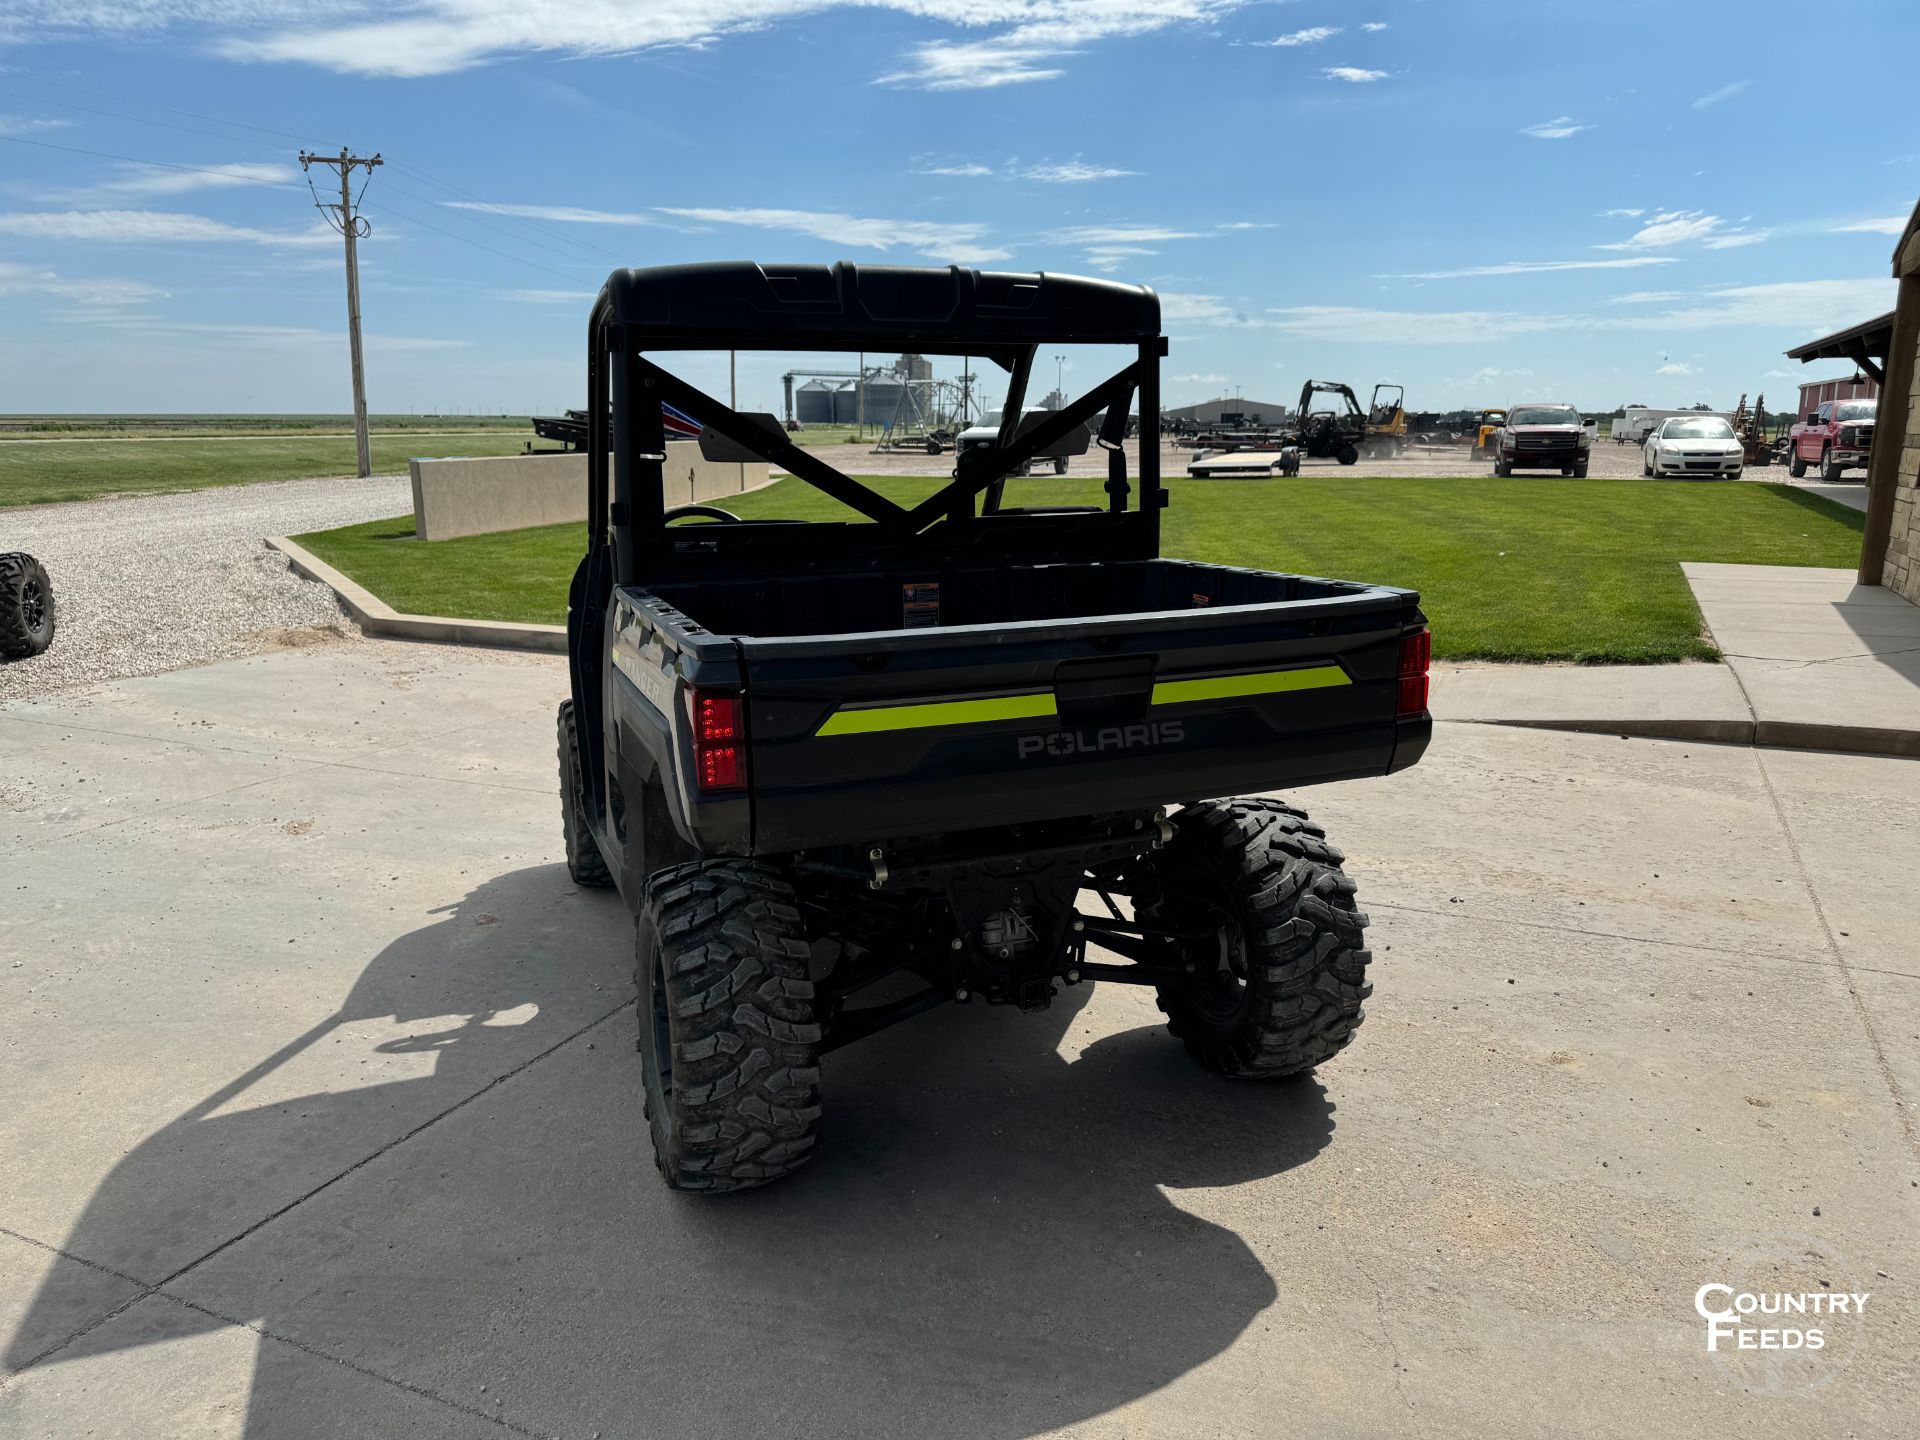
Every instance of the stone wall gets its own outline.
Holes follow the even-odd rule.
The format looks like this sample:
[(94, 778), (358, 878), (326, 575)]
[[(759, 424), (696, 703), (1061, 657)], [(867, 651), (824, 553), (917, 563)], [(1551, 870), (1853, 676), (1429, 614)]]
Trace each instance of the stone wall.
[[(586, 520), (587, 510), (587, 471), (584, 453), (461, 459), (415, 459), (410, 462), (417, 537), (429, 541)], [(758, 488), (768, 482), (767, 465), (711, 462), (702, 457), (697, 441), (668, 442), (665, 469), (665, 502), (668, 507), (712, 501)]]
[(1920, 605), (1920, 324), (1907, 327), (1916, 353), (1908, 356), (1913, 381), (1904, 400), (1907, 410), (1904, 440), (1898, 463), (1887, 550), (1882, 573), (1883, 586)]

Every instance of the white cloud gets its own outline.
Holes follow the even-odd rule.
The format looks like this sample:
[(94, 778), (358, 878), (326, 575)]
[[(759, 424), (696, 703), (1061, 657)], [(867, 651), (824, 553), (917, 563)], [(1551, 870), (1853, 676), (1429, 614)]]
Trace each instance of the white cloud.
[(242, 162), (190, 168), (131, 166), (119, 177), (79, 189), (50, 194), (46, 198), (80, 203), (122, 197), (150, 198), (179, 195), (199, 190), (292, 184), (298, 180), (298, 172), (287, 165)]
[(993, 175), (992, 169), (984, 164), (974, 163), (952, 164), (917, 167), (913, 173), (934, 176), (971, 178)]
[(1322, 341), (1348, 341), (1379, 344), (1479, 344), (1568, 326), (1571, 317), (1488, 311), (1440, 312), (1391, 311), (1341, 306), (1301, 306), (1273, 309), (1278, 329), (1294, 335)]
[(1212, 373), (1195, 373), (1169, 376), (1170, 380), (1176, 383), (1204, 385), (1225, 385), (1230, 377)]
[(964, 40), (937, 40), (911, 47), (880, 83), (934, 90), (986, 88), (1045, 80), (1063, 74), (1065, 61), (1099, 44), (1212, 20), (1247, 5), (1251, 0), (570, 0), (566, 5), (505, 0), (405, 0), (383, 7), (364, 0), (81, 0), (9, 0), (0, 38), (65, 37), (88, 32), (116, 36), (190, 32), (187, 49), (205, 43), (228, 59), (299, 63), (347, 73), (416, 77), (453, 72), (517, 56), (577, 57), (618, 55), (651, 49), (705, 47), (731, 35), (769, 28), (834, 10), (888, 10), (970, 33)]
[(1340, 27), (1317, 26), (1302, 29), (1269, 40), (1252, 42), (1256, 46), (1268, 48), (1296, 48), (1320, 43), (1342, 32)]
[(1869, 233), (1898, 236), (1903, 233), (1908, 221), (1906, 216), (1891, 216), (1882, 218), (1872, 219), (1853, 222), (1833, 227), (1829, 233)]
[(119, 277), (69, 278), (49, 269), (0, 261), (0, 295), (44, 295), (103, 310), (115, 310), (147, 304), (167, 297), (167, 292), (145, 281)]
[(529, 204), (457, 201), (443, 201), (443, 207), (490, 214), (555, 222), (629, 226), (659, 226), (662, 222), (650, 214), (635, 212), (614, 212), (578, 207)]
[(859, 217), (838, 213), (769, 208), (662, 207), (661, 214), (716, 224), (728, 224), (801, 234), (834, 244), (885, 250), (899, 246), (951, 263), (976, 263), (1009, 258), (1011, 251), (985, 244), (985, 226), (974, 222), (950, 223)]
[(1026, 167), (1015, 172), (1021, 178), (1048, 183), (1075, 183), (1137, 175), (1137, 171), (1105, 166), (1090, 165), (1077, 159), (1071, 161), (1056, 163), (1042, 163)]
[(1647, 212), (1642, 208), (1614, 208), (1599, 212), (1600, 218), (1640, 218)]
[(1340, 306), (1299, 306), (1273, 309), (1276, 327), (1285, 332), (1314, 340), (1393, 344), (1478, 344), (1549, 331), (1621, 331), (1671, 333), (1711, 328), (1744, 327), (1764, 330), (1781, 337), (1824, 333), (1889, 309), (1894, 296), (1894, 281), (1877, 279), (1802, 281), (1718, 288), (1687, 297), (1672, 308), (1643, 312), (1594, 315), (1487, 311), (1433, 312), (1379, 310)]
[(0, 136), (22, 136), (71, 127), (74, 122), (64, 119), (33, 117), (4, 114), (0, 116)]
[(1684, 292), (1676, 291), (1635, 291), (1610, 298), (1609, 304), (1637, 304), (1666, 303), (1686, 298)]
[(1592, 125), (1575, 121), (1571, 116), (1563, 116), (1524, 127), (1519, 133), (1542, 140), (1561, 140), (1593, 128)]
[(1190, 231), (1150, 225), (1092, 225), (1064, 228), (1048, 232), (1047, 239), (1056, 243), (1068, 245), (1101, 246), (1149, 244), (1177, 240), (1203, 238), (1203, 232)]
[(1085, 257), (1090, 264), (1104, 271), (1113, 271), (1129, 260), (1159, 253), (1152, 248), (1121, 245), (1091, 248), (1085, 252)]
[(1326, 78), (1357, 84), (1371, 83), (1387, 77), (1388, 71), (1369, 69), (1348, 66), (1337, 66), (1323, 69), (1321, 73)]
[(1748, 78), (1732, 82), (1702, 96), (1691, 102), (1691, 109), (1704, 110), (1736, 96), (1751, 87), (1753, 82)]
[(1229, 221), (1218, 223), (1215, 228), (1222, 231), (1249, 231), (1279, 228), (1279, 222)]
[(1376, 33), (1390, 29), (1388, 22), (1371, 21), (1362, 23), (1361, 30), (1370, 33)]
[(249, 243), (279, 247), (300, 247), (337, 244), (337, 236), (324, 228), (308, 231), (271, 231), (233, 225), (193, 214), (131, 210), (96, 210), (86, 211), (0, 213), (0, 232), (32, 238), (87, 242), (144, 244), (169, 243)]
[(1664, 376), (1690, 376), (1697, 373), (1692, 366), (1683, 362), (1669, 362), (1658, 367), (1654, 373)]
[(1713, 234), (1723, 223), (1720, 217), (1694, 210), (1662, 212), (1654, 215), (1650, 221), (1626, 241), (1600, 245), (1604, 249), (1637, 249), (1660, 248), (1695, 240), (1702, 240)]
[(1766, 242), (1774, 232), (1769, 229), (1748, 231), (1735, 231), (1709, 237), (1702, 242), (1704, 248), (1718, 250), (1744, 247)]
[(1193, 323), (1242, 328), (1261, 328), (1270, 323), (1225, 303), (1219, 296), (1179, 292), (1165, 292), (1160, 295), (1162, 319), (1166, 322)]
[(1451, 270), (1389, 275), (1381, 278), (1427, 280), (1436, 280), (1583, 270), (1624, 269), (1678, 263), (1674, 257), (1658, 256), (1598, 260), (1592, 259), (1528, 262), (1506, 262)]
[(545, 289), (514, 289), (495, 292), (499, 298), (518, 303), (549, 305), (584, 305), (592, 303), (597, 297), (595, 292)]

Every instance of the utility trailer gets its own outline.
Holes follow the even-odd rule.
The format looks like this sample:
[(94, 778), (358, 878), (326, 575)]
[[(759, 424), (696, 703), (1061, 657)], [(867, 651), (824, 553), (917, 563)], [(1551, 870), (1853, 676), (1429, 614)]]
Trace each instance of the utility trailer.
[[(1245, 1079), (1299, 1075), (1343, 1049), (1362, 1020), (1369, 951), (1342, 857), (1304, 813), (1275, 798), (1215, 799), (1401, 770), (1428, 746), (1426, 621), (1411, 590), (1161, 558), (1159, 449), (1146, 445), (1134, 476), (1121, 443), (1136, 396), (1143, 433), (1156, 434), (1164, 338), (1153, 292), (1104, 280), (967, 270), (727, 263), (616, 271), (594, 304), (589, 331), (590, 408), (588, 548), (571, 585), (568, 632), (572, 696), (558, 712), (563, 834), (573, 879), (616, 888), (634, 915), (644, 1105), (658, 1169), (670, 1187), (715, 1192), (763, 1184), (801, 1166), (817, 1142), (821, 1056), (894, 1023), (955, 1002), (1043, 1010), (1061, 988), (1099, 981), (1152, 986), (1173, 1032), (1203, 1068)], [(794, 446), (773, 418), (740, 415), (665, 368), (674, 351), (708, 350), (899, 351), (983, 358), (1008, 372), (1008, 396), (995, 444), (962, 450), (954, 479), (926, 499), (897, 501)], [(707, 506), (674, 512), (664, 504), (662, 402), (699, 422), (711, 458), (759, 457), (849, 507), (848, 522), (745, 521)], [(1105, 504), (1008, 506), (1006, 478), (1098, 417)], [(1122, 346), (1134, 358), (1058, 412), (1019, 424), (1037, 349), (1065, 343)]]

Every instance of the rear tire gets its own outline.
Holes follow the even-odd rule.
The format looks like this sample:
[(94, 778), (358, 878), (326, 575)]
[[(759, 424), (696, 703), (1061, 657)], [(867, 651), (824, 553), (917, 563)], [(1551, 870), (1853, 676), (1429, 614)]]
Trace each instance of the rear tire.
[(811, 1158), (820, 1113), (818, 1053), (822, 1036), (810, 972), (811, 950), (796, 894), (784, 874), (768, 863), (718, 859), (675, 866), (653, 874), (636, 930), (636, 975), (645, 1106), (657, 1168), (670, 1188), (717, 1193), (751, 1188), (785, 1176)]
[(1186, 952), (1197, 969), (1187, 983), (1156, 986), (1170, 1029), (1201, 1067), (1236, 1078), (1273, 1079), (1302, 1075), (1350, 1044), (1372, 989), (1364, 974), (1371, 957), (1363, 942), (1367, 918), (1354, 904), (1355, 886), (1341, 870), (1343, 857), (1303, 812), (1275, 800), (1237, 799), (1188, 805), (1175, 819), (1176, 835), (1151, 861), (1155, 892), (1142, 906), (1143, 922), (1211, 934)]
[(46, 652), (54, 639), (56, 627), (55, 605), (49, 576), (41, 562), (26, 553), (0, 554), (0, 656), (11, 659), (31, 657)]
[(1344, 466), (1356, 465), (1360, 457), (1358, 449), (1353, 444), (1345, 444), (1339, 450), (1336, 456), (1338, 463)]
[(576, 884), (591, 888), (612, 887), (613, 879), (586, 821), (587, 795), (580, 755), (574, 701), (569, 698), (560, 704), (557, 723), (564, 848), (569, 875)]

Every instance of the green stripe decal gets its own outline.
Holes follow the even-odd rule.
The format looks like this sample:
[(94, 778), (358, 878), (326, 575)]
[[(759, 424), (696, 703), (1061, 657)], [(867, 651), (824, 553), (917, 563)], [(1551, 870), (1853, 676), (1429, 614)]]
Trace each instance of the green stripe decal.
[(1018, 719), (1051, 719), (1058, 714), (1052, 694), (1031, 694), (942, 702), (913, 703), (838, 710), (815, 732), (820, 736), (859, 734), (962, 725)]
[(1347, 685), (1352, 682), (1340, 666), (1332, 665), (1162, 682), (1155, 683), (1151, 699), (1155, 706), (1256, 696)]

